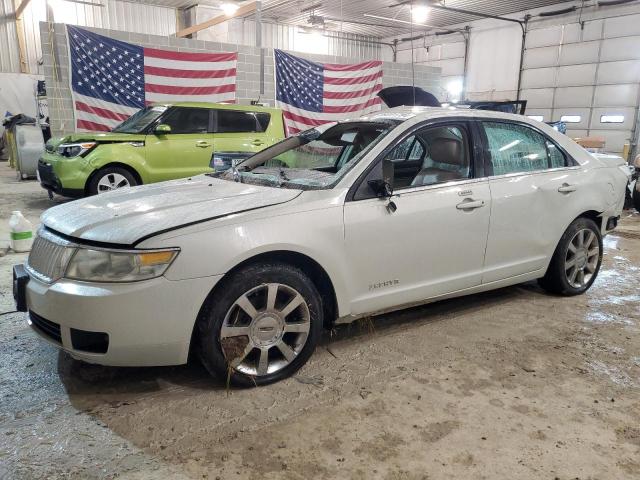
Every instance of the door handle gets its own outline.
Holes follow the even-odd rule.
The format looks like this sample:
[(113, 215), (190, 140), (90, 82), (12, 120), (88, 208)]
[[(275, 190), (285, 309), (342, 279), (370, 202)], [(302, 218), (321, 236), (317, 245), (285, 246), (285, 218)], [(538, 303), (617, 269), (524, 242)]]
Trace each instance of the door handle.
[(257, 139), (252, 142), (252, 145), (256, 146), (260, 146), (264, 144), (264, 142), (260, 140)]
[(196, 143), (196, 147), (205, 148), (210, 147), (211, 145), (211, 143), (204, 141), (197, 141)]
[(577, 189), (576, 185), (572, 185), (565, 183), (564, 183), (558, 188), (558, 192), (563, 193), (570, 193), (576, 191)]
[(457, 210), (471, 210), (483, 207), (485, 204), (484, 200), (476, 200), (466, 199), (466, 200), (456, 205)]

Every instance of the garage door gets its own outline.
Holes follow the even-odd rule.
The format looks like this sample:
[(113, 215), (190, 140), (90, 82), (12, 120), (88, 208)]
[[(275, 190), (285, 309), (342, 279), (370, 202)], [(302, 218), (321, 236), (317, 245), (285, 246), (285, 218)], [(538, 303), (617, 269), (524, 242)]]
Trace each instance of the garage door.
[(583, 24), (575, 23), (542, 27), (531, 25), (527, 38), (522, 79), (522, 98), (528, 100), (527, 114), (545, 121), (566, 121), (569, 136), (603, 136), (606, 140), (606, 150), (621, 153), (625, 143), (630, 142), (636, 125), (640, 84), (640, 23), (640, 14), (588, 21)]

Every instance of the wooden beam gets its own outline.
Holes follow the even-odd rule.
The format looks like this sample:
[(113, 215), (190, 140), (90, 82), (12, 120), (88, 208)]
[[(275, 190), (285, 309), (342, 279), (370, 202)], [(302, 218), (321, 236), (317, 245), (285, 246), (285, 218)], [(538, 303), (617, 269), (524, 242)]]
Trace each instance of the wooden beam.
[(185, 37), (192, 34), (210, 27), (224, 22), (233, 18), (246, 15), (252, 13), (256, 10), (257, 1), (253, 1), (240, 6), (238, 9), (233, 15), (228, 16), (224, 14), (219, 15), (199, 24), (191, 26), (177, 32), (176, 37)]
[(23, 25), (22, 14), (24, 10), (30, 2), (30, 0), (24, 0), (18, 5), (19, 0), (14, 0), (15, 14), (15, 22), (18, 45), (18, 49), (20, 68), (21, 73), (29, 73), (29, 70), (26, 58), (26, 45)]
[(17, 7), (15, 11), (15, 13), (16, 19), (20, 19), (21, 16), (24, 11), (29, 4), (31, 0), (22, 0), (22, 1)]

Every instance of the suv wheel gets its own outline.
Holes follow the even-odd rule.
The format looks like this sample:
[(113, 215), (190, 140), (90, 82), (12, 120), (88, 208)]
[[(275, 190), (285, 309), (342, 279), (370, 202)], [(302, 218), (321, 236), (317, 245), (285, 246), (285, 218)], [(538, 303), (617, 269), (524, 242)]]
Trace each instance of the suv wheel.
[(640, 212), (640, 183), (640, 179), (637, 179), (635, 187), (634, 185), (632, 201), (633, 199), (633, 204), (637, 212)]
[(594, 221), (586, 218), (577, 218), (566, 230), (557, 246), (545, 276), (539, 280), (539, 284), (546, 290), (552, 293), (568, 296), (580, 294), (588, 290), (595, 280), (601, 266), (603, 246), (601, 233)]
[(88, 190), (90, 195), (99, 194), (118, 189), (138, 185), (138, 183), (133, 175), (126, 169), (119, 167), (106, 167), (96, 172), (92, 177), (88, 185)]
[(198, 349), (201, 360), (210, 373), (240, 386), (255, 386), (269, 384), (292, 375), (306, 362), (313, 352), (321, 334), (323, 321), (320, 297), (313, 283), (301, 270), (286, 264), (271, 263), (251, 266), (235, 273), (209, 298), (202, 309), (198, 323)]

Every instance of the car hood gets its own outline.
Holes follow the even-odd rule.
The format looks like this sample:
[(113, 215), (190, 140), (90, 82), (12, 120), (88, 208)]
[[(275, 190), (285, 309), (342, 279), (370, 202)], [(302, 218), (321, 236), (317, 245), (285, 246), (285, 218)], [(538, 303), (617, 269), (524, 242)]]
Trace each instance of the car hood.
[(153, 235), (198, 223), (290, 201), (300, 195), (300, 190), (285, 189), (252, 185), (216, 179), (202, 175), (189, 179), (184, 179), (118, 190), (53, 207), (43, 213), (41, 220), (46, 227), (62, 234), (82, 240), (112, 244), (133, 245)]
[(92, 133), (76, 133), (54, 139), (49, 140), (48, 145), (56, 147), (63, 143), (70, 143), (91, 141), (95, 141), (99, 143), (113, 143), (137, 141), (144, 141), (146, 134), (140, 134), (114, 133), (111, 132), (99, 133)]

